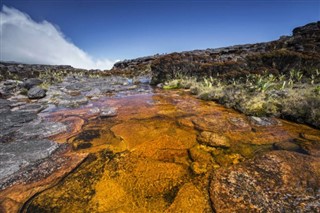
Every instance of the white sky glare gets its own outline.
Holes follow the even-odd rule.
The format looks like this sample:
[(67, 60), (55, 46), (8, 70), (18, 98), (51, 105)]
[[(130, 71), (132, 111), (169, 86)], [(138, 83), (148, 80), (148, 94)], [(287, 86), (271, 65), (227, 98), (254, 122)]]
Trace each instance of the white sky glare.
[(0, 38), (1, 42), (0, 53), (0, 61), (13, 61), (23, 63), (29, 63), (57, 65), (70, 65), (76, 68), (93, 69), (99, 69), (103, 70), (112, 68), (113, 64), (116, 62), (108, 59), (96, 59), (91, 56), (71, 42), (66, 39), (62, 32), (49, 22), (45, 21), (40, 22), (36, 22), (28, 15), (16, 9), (3, 6), (0, 12)]

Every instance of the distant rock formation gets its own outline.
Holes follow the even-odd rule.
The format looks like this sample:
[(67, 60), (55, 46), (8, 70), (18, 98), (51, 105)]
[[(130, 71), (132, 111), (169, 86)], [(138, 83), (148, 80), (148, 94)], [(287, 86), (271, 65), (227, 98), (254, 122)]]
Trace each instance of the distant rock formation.
[(239, 45), (214, 49), (188, 51), (140, 58), (132, 60), (127, 60), (116, 63), (111, 71), (130, 73), (132, 75), (138, 75), (141, 73), (152, 73), (152, 83), (155, 84), (163, 82), (174, 77), (179, 74), (190, 76), (202, 77), (211, 76), (218, 76), (222, 78), (235, 78), (243, 76), (249, 73), (261, 73), (265, 71), (276, 74), (281, 73), (287, 73), (291, 68), (300, 69), (306, 76), (310, 75), (310, 69), (320, 68), (320, 21), (295, 28), (292, 36), (281, 36), (279, 40), (269, 42), (252, 44)]

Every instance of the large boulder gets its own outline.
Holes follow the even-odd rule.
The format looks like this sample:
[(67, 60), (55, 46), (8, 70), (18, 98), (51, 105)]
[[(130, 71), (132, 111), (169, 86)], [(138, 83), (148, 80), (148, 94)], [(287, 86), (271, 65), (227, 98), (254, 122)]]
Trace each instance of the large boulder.
[(37, 78), (31, 78), (26, 80), (22, 83), (22, 87), (27, 89), (31, 89), (32, 87), (37, 86), (43, 83), (43, 81)]
[(211, 181), (209, 192), (212, 204), (216, 212), (318, 212), (320, 207), (320, 158), (288, 151), (273, 151), (241, 164), (234, 166), (230, 168), (222, 169), (216, 172)]
[(28, 91), (28, 95), (27, 93), (29, 99), (40, 99), (46, 96), (46, 90), (43, 89), (37, 86), (32, 88)]

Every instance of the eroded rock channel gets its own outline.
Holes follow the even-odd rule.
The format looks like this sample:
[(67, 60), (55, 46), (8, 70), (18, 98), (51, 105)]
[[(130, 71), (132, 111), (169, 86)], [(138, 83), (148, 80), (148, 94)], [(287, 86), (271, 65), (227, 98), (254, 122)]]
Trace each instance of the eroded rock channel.
[(147, 84), (146, 77), (134, 82), (130, 79), (119, 77), (107, 77), (97, 79), (69, 78), (49, 88), (45, 98), (30, 101), (24, 96), (15, 95), (7, 100), (1, 99), (0, 105), (1, 119), (0, 152), (1, 164), (0, 181), (0, 211), (5, 212), (206, 212), (284, 212), (288, 211), (315, 212), (320, 208), (320, 131), (307, 126), (272, 118), (249, 117), (215, 103), (202, 101), (189, 95), (188, 91), (168, 91), (152, 88)]

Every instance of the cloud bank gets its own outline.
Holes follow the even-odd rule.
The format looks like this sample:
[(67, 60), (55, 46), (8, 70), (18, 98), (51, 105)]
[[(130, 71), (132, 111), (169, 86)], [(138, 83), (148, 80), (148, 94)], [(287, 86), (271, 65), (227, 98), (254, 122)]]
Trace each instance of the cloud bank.
[(49, 22), (46, 21), (38, 22), (33, 21), (30, 16), (16, 9), (3, 6), (0, 15), (0, 25), (1, 29), (0, 34), (0, 61), (14, 61), (24, 63), (51, 64), (54, 65), (70, 65), (77, 68), (92, 69), (110, 69), (116, 61), (105, 59), (102, 60), (93, 58), (88, 54), (66, 39), (62, 32)]

